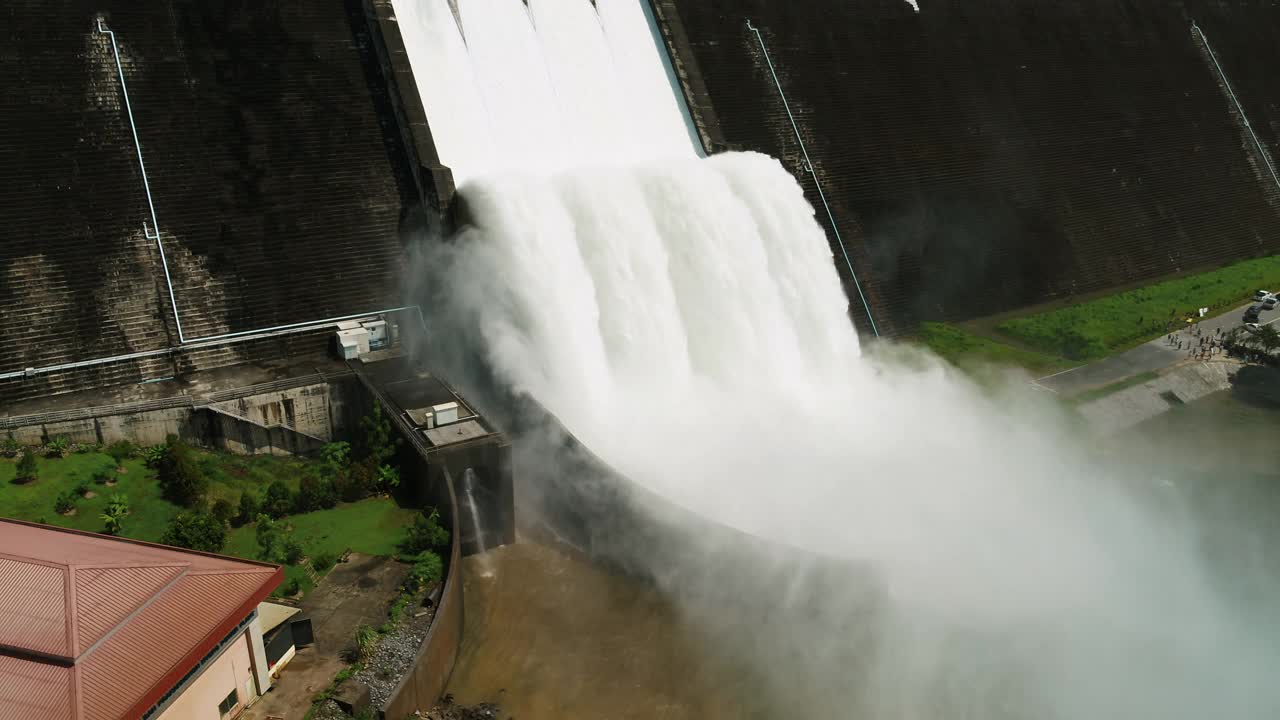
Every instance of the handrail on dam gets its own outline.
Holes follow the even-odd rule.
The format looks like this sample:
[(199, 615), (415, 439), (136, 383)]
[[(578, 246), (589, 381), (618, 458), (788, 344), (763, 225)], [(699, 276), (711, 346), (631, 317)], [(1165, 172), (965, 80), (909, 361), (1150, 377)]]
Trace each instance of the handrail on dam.
[(844, 260), (864, 308), (873, 333), (876, 337), (880, 336), (870, 308), (848, 254), (846, 247), (831, 209), (825, 196), (821, 182), (812, 163), (795, 119), (760, 31), (747, 19), (747, 27), (756, 36), (774, 82), (777, 88), (804, 158), (804, 168), (812, 177), (838, 243)]
[(1199, 35), (1212, 61), (1221, 80), (1231, 99), (1235, 105), (1245, 127), (1259, 150), (1259, 154), (1263, 162), (1267, 167), (1279, 190), (1280, 188), (1280, 178), (1267, 153), (1265, 147), (1256, 134), (1250, 122), (1240, 101), (1236, 95), (1221, 65), (1206, 36), (1193, 19), (1191, 30)]

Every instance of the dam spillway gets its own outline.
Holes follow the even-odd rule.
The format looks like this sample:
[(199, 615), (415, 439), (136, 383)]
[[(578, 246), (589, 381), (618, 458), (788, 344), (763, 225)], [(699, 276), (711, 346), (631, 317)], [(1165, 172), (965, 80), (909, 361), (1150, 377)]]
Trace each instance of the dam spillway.
[[(944, 709), (986, 718), (1199, 717), (1215, 711), (1246, 719), (1280, 704), (1263, 675), (1275, 646), (1248, 639), (1253, 616), (1240, 615), (1210, 580), (1187, 517), (1151, 510), (1173, 503), (1163, 485), (1102, 456), (1052, 408), (1020, 395), (994, 397), (927, 357), (861, 350), (827, 240), (801, 185), (778, 161), (750, 152), (698, 158), (679, 123), (655, 145), (612, 111), (617, 95), (585, 93), (560, 72), (543, 34), (567, 27), (586, 33), (583, 52), (599, 47), (588, 1), (555, 5), (560, 25), (538, 4), (463, 2), (455, 16), (446, 2), (416, 4), (398, 17), (420, 24), (419, 41), (405, 33), (410, 56), (433, 57), (469, 88), (422, 91), (429, 116), (452, 112), (446, 97), (471, 97), (456, 117), (442, 119), (441, 157), (459, 164), (466, 225), (446, 243), (429, 243), (409, 273), (425, 299), (432, 360), (466, 388), (491, 382), (544, 404), (593, 452), (650, 493), (711, 521), (790, 547), (868, 566), (884, 597), (861, 622), (841, 614), (865, 577), (831, 580), (827, 593), (812, 596), (785, 585), (775, 609), (798, 646), (796, 663), (759, 689), (794, 696), (804, 682), (822, 689), (805, 698), (814, 716), (922, 717)], [(758, 563), (692, 540), (683, 563), (708, 569), (746, 595), (769, 584), (771, 552)], [(603, 126), (584, 132), (565, 118), (561, 97), (599, 99), (581, 113), (608, 123), (609, 148), (592, 153)], [(520, 147), (505, 152), (503, 125), (517, 116), (529, 122), (510, 131)], [(1229, 665), (1231, 688), (1197, 681)], [(490, 80), (505, 68), (522, 81), (509, 88)], [(492, 9), (483, 22), (468, 22), (468, 7)], [(458, 37), (425, 48), (430, 31)]]

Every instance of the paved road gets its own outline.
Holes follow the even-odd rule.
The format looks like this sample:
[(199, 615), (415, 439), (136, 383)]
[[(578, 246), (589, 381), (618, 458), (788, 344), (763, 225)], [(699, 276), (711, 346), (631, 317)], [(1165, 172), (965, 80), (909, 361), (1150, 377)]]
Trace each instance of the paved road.
[[(1037, 384), (1060, 394), (1069, 396), (1111, 384), (1142, 373), (1155, 371), (1187, 358), (1188, 342), (1192, 336), (1185, 330), (1176, 335), (1184, 340), (1182, 351), (1168, 344), (1164, 336), (1120, 354), (1102, 360), (1038, 379)], [(1219, 327), (1224, 331), (1241, 325), (1244, 312), (1253, 302), (1214, 317), (1204, 319), (1199, 324), (1202, 332), (1211, 336)], [(1280, 310), (1274, 311), (1264, 311), (1261, 322), (1266, 325), (1276, 322), (1280, 317), (1266, 317), (1280, 315)]]

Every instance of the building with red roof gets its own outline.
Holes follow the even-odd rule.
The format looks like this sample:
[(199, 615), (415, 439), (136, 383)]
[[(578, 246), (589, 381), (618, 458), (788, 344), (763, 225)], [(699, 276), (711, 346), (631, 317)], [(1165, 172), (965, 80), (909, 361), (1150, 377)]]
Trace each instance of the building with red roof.
[(258, 604), (279, 584), (284, 574), (277, 566), (56, 527), (0, 519), (0, 720), (219, 720), (235, 716), (269, 688), (270, 681), (257, 614)]

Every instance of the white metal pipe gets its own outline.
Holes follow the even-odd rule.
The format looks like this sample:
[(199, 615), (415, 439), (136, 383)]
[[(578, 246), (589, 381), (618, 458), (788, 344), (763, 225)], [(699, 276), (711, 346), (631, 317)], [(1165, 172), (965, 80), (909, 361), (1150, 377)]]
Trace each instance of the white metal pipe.
[(845, 262), (864, 308), (874, 334), (879, 338), (879, 333), (871, 311), (851, 262), (834, 216), (825, 196), (822, 186), (811, 161), (794, 116), (792, 112), (760, 31), (747, 19), (747, 26), (756, 36), (773, 79), (783, 103), (804, 159), (804, 168), (812, 177), (840, 248)]
[(156, 241), (165, 277), (176, 327), (180, 343), (185, 341), (171, 276), (162, 242), (160, 229), (136, 126), (132, 110), (115, 34), (104, 27), (101, 16), (97, 20), (97, 32), (108, 35), (110, 39), (125, 106), (134, 142), (141, 175), (143, 181), (152, 224), (156, 234), (152, 237), (144, 222), (144, 235), (148, 238)]
[(1280, 176), (1269, 158), (1265, 147), (1256, 134), (1249, 121), (1242, 105), (1234, 91), (1206, 36), (1193, 20), (1192, 30), (1199, 35), (1230, 97), (1237, 109), (1246, 128), (1259, 150), (1259, 154), (1267, 167), (1278, 189), (1280, 189)]
[(27, 369), (0, 373), (0, 380), (22, 377), (32, 374), (43, 374), (164, 355), (170, 355), (177, 352), (194, 350), (313, 330), (341, 321), (395, 312), (415, 311), (425, 331), (425, 319), (419, 305), (412, 305), (355, 314), (302, 323), (193, 339), (179, 346), (172, 346), (165, 348)]

